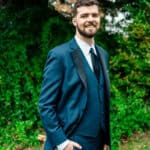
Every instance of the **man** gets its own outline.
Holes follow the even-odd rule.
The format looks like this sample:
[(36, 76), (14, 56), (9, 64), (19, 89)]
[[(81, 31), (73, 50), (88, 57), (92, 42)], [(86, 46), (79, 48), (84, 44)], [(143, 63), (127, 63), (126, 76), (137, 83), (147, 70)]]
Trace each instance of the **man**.
[(42, 87), (40, 96), (39, 105), (40, 114), (46, 133), (47, 137), (44, 150), (52, 150), (56, 149), (61, 150), (76, 150), (80, 149), (85, 150), (104, 150), (110, 147), (109, 115), (109, 81), (107, 71), (107, 67), (108, 57), (106, 52), (102, 48), (95, 44), (94, 37), (98, 30), (100, 25), (100, 16), (99, 3), (95, 0), (78, 0), (75, 4), (73, 11), (73, 17), (72, 22), (76, 29), (76, 33), (74, 38), (70, 41), (66, 43), (56, 47), (49, 52), (47, 62), (44, 71), (44, 79)]

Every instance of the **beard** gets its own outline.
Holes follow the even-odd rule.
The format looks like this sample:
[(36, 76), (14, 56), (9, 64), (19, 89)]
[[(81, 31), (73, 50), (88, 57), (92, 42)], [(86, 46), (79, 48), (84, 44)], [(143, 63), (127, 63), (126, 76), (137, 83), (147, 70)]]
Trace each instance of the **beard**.
[[(98, 27), (97, 29), (95, 24), (91, 22), (91, 23), (88, 24), (84, 26), (84, 29), (82, 29), (78, 26), (76, 26), (77, 30), (81, 36), (85, 37), (86, 38), (93, 38), (96, 34), (98, 30)], [(86, 29), (85, 28), (89, 26), (92, 26), (96, 28), (95, 31), (95, 32), (86, 31)]]

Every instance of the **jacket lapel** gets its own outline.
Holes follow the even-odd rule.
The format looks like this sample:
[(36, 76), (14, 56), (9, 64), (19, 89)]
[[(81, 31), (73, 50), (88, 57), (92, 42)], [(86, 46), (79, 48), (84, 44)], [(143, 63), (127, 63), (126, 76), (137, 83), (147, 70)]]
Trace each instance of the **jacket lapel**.
[(87, 90), (87, 83), (85, 69), (82, 56), (82, 53), (75, 40), (76, 39), (73, 39), (70, 44), (72, 50), (71, 53), (72, 58), (74, 63), (76, 67), (80, 78), (86, 90)]
[(98, 52), (100, 58), (100, 62), (102, 67), (104, 78), (106, 85), (105, 83), (106, 87), (106, 91), (108, 92), (106, 92), (109, 99), (110, 95), (110, 83), (107, 70), (106, 64), (104, 58), (105, 57), (103, 53), (102, 52), (101, 47), (100, 49), (97, 45), (96, 48)]

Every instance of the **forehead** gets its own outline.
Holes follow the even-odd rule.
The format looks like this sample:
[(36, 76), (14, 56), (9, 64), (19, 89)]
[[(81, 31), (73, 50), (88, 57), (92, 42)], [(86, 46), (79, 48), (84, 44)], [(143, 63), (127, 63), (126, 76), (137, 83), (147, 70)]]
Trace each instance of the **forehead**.
[(97, 5), (93, 5), (89, 6), (82, 6), (77, 8), (77, 15), (85, 14), (86, 13), (90, 13), (88, 14), (93, 13), (99, 13), (99, 9)]

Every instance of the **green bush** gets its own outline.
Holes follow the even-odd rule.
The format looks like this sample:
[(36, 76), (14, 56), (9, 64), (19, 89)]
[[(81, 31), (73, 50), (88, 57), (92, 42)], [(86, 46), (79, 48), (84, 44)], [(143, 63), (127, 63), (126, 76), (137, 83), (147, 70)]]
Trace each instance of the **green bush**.
[[(35, 23), (36, 19), (38, 22), (40, 18), (34, 14), (42, 12), (42, 10), (38, 8), (22, 10), (21, 12), (13, 12), (15, 11), (10, 12), (10, 8), (6, 8), (0, 9), (0, 43), (0, 69), (0, 106), (1, 110), (0, 117), (1, 118), (0, 123), (1, 130), (0, 133), (0, 145), (6, 144), (7, 146), (14, 143), (11, 141), (18, 143), (16, 137), (19, 137), (19, 140), (23, 142), (30, 138), (25, 135), (25, 128), (28, 128), (28, 130), (34, 131), (34, 129), (37, 125), (39, 119), (38, 117), (37, 102), (39, 93), (42, 67), (41, 69), (40, 64), (37, 59), (37, 64), (36, 66), (33, 60), (38, 56), (40, 36), (40, 32), (42, 23), (42, 19), (41, 19), (38, 27)], [(26, 122), (31, 124), (23, 124)], [(35, 138), (35, 134), (30, 134), (33, 135)], [(27, 138), (23, 140), (23, 137)], [(35, 37), (35, 32), (37, 36)], [(21, 127), (23, 132), (21, 132)]]
[[(52, 10), (44, 8), (37, 8), (39, 7), (23, 9), (25, 10), (16, 11), (10, 7), (6, 7), (0, 10), (0, 54), (0, 106), (1, 110), (0, 117), (0, 145), (8, 145), (14, 142), (15, 144), (19, 143), (24, 145), (28, 143), (32, 145), (37, 139), (37, 134), (33, 134), (33, 131), (37, 130), (40, 124), (38, 110), (38, 102), (42, 77), (43, 70), (47, 54), (51, 47), (60, 42), (58, 39), (61, 39), (62, 36), (57, 36), (61, 34), (65, 35), (63, 39), (64, 41), (68, 39), (66, 30), (67, 20), (62, 17)], [(65, 25), (58, 29), (60, 22)], [(34, 141), (29, 142), (29, 139)], [(5, 135), (6, 138), (4, 138), (4, 133)], [(9, 129), (9, 134), (7, 133)], [(43, 17), (40, 16), (43, 15)]]
[(150, 47), (150, 36), (149, 38), (150, 30), (150, 26), (144, 21), (145, 19), (138, 14), (142, 13), (141, 12), (137, 13), (137, 16), (135, 16), (134, 21), (125, 31), (129, 34), (125, 36), (120, 35), (116, 36), (118, 44), (118, 48), (115, 55), (111, 56), (110, 61), (110, 70), (112, 97), (111, 101), (112, 105), (111, 109), (112, 113), (111, 121), (112, 125), (112, 140), (114, 145), (120, 142), (120, 138), (126, 138), (131, 135), (135, 132), (140, 131), (142, 132), (150, 127), (150, 103), (149, 99), (150, 95), (150, 80), (149, 76), (150, 72), (149, 68), (150, 62), (150, 55), (149, 51)]

